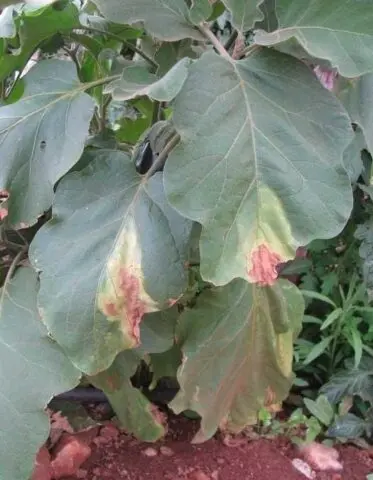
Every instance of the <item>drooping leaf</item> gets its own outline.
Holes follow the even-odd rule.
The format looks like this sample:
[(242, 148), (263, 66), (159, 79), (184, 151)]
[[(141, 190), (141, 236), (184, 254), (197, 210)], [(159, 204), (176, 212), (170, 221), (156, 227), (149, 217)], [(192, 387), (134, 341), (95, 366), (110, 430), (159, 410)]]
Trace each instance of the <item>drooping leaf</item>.
[(102, 14), (109, 20), (117, 23), (132, 24), (136, 23), (140, 21), (144, 23), (146, 30), (152, 35), (161, 40), (175, 41), (185, 38), (193, 38), (200, 41), (203, 37), (188, 19), (188, 9), (184, 0), (94, 0)]
[(284, 280), (280, 280), (272, 287), (263, 287), (249, 284), (242, 280), (235, 280), (227, 286), (205, 291), (198, 297), (196, 306), (182, 314), (178, 322), (177, 338), (183, 352), (183, 361), (178, 373), (178, 379), (181, 389), (170, 406), (177, 413), (188, 409), (196, 412), (202, 417), (201, 428), (195, 440), (199, 441), (210, 438), (218, 427), (225, 428), (231, 431), (241, 431), (247, 424), (255, 423), (259, 409), (264, 406), (280, 402), (285, 398), (292, 383), (292, 343), (300, 330), (304, 306), (302, 296), (295, 286)]
[[(355, 232), (355, 237), (362, 242), (361, 243), (359, 249), (359, 254), (363, 262), (363, 272), (364, 280), (367, 290), (367, 292), (370, 298), (373, 298), (373, 219), (368, 219), (365, 223), (358, 225)], [(364, 190), (366, 191), (371, 187), (365, 187)]]
[(347, 396), (359, 395), (364, 400), (373, 404), (373, 359), (367, 356), (362, 358), (358, 368), (353, 368), (353, 362), (349, 362), (350, 367), (332, 376), (329, 382), (327, 383), (321, 388), (320, 393), (324, 394), (332, 404), (336, 404)]
[(150, 403), (148, 399), (137, 389), (132, 386), (130, 378), (135, 372), (140, 358), (133, 352), (129, 351), (120, 353), (111, 367), (107, 370), (93, 377), (90, 377), (90, 381), (98, 388), (104, 391), (118, 418), (122, 426), (128, 433), (132, 433), (138, 438), (144, 441), (153, 442), (164, 436), (165, 432), (165, 427), (163, 423), (163, 417), (156, 407)]
[(75, 369), (57, 344), (51, 340), (39, 317), (36, 303), (38, 287), (37, 274), (30, 268), (20, 268), (9, 283), (2, 288), (0, 302), (0, 377), (1, 385), (0, 408), (1, 418), (0, 441), (0, 479), (25, 480), (31, 475), (36, 453), (49, 436), (49, 420), (44, 410), (53, 396), (75, 387), (79, 381), (80, 373)]
[(15, 22), (20, 42), (19, 48), (14, 52), (3, 52), (0, 56), (0, 80), (4, 80), (9, 75), (16, 70), (22, 71), (34, 51), (39, 47), (42, 42), (58, 32), (62, 32), (69, 31), (80, 26), (78, 10), (73, 2), (60, 0), (58, 3), (61, 8), (57, 8), (53, 4), (37, 10), (26, 9), (18, 12)]
[(170, 203), (185, 216), (201, 223), (203, 227), (200, 244), (202, 277), (216, 285), (223, 285), (237, 277), (265, 284), (272, 284), (277, 277), (276, 265), (294, 257), (296, 247), (308, 244), (313, 238), (328, 238), (337, 235), (346, 223), (352, 207), (352, 193), (349, 178), (342, 165), (342, 155), (353, 135), (348, 116), (334, 96), (323, 88), (308, 68), (290, 57), (274, 51), (255, 52), (244, 60), (230, 62), (212, 52), (206, 53), (190, 67), (188, 77), (174, 104), (173, 122), (182, 139), (165, 164), (165, 188)]
[(252, 28), (255, 22), (263, 19), (263, 14), (258, 7), (258, 3), (261, 1), (253, 0), (223, 0), (223, 2), (232, 15), (231, 21), (233, 26), (242, 33), (246, 32)]
[(54, 185), (79, 159), (82, 153), (94, 107), (93, 99), (83, 92), (83, 86), (79, 83), (73, 62), (59, 60), (45, 60), (34, 67), (24, 78), (25, 86), (24, 96), (16, 103), (6, 106), (0, 107), (0, 131), (1, 153), (0, 188), (9, 192), (9, 221), (13, 224), (23, 223), (32, 224), (52, 203)]
[(106, 87), (105, 92), (111, 93), (114, 100), (119, 101), (129, 100), (137, 97), (146, 95), (152, 99), (160, 101), (171, 101), (180, 91), (185, 81), (188, 74), (188, 66), (191, 59), (185, 58), (175, 64), (163, 77), (159, 78), (155, 75), (150, 73), (145, 67), (134, 65), (124, 68), (121, 79), (115, 81)]
[(371, 27), (373, 17), (370, 2), (353, 0), (327, 0), (310, 0), (306, 2), (297, 0), (276, 0), (276, 14), (279, 25), (275, 32), (267, 33), (263, 31), (257, 31), (255, 37), (256, 43), (268, 46), (284, 42), (294, 37), (313, 56), (328, 60), (337, 67), (341, 74), (347, 77), (354, 77), (373, 70), (373, 58), (371, 54), (373, 46), (373, 31)]
[(38, 232), (31, 246), (30, 256), (36, 268), (41, 270), (41, 287), (39, 301), (44, 321), (55, 338), (81, 370), (92, 375), (109, 367), (119, 351), (141, 345), (139, 326), (144, 314), (167, 308), (182, 294), (187, 285), (188, 277), (184, 264), (187, 260), (189, 236), (192, 224), (172, 209), (167, 202), (163, 191), (162, 174), (158, 173), (146, 181), (137, 174), (130, 158), (122, 152), (108, 150), (91, 153), (95, 158), (81, 171), (70, 174), (63, 179), (57, 188), (53, 219)]
[(373, 74), (367, 74), (353, 80), (349, 88), (345, 89), (341, 95), (341, 100), (344, 104), (351, 117), (351, 120), (360, 127), (364, 135), (368, 150), (372, 153), (373, 151)]

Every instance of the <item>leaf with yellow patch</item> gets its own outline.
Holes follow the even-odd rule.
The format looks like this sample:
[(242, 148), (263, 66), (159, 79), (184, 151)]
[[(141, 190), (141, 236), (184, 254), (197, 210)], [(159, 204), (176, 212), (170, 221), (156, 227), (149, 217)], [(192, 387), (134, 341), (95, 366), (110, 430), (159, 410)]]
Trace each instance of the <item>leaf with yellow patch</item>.
[(122, 152), (106, 150), (98, 152), (85, 169), (70, 174), (61, 181), (57, 190), (52, 219), (39, 231), (31, 245), (30, 254), (34, 266), (41, 271), (41, 288), (39, 296), (39, 304), (44, 321), (53, 336), (80, 369), (90, 375), (109, 368), (118, 352), (124, 349), (137, 347), (141, 344), (140, 323), (145, 314), (168, 308), (183, 293), (188, 281), (185, 263), (187, 259), (192, 222), (183, 218), (167, 204), (163, 189), (162, 174), (158, 173), (147, 180), (138, 175), (129, 157)]
[(262, 407), (280, 403), (286, 398), (293, 379), (292, 370), (293, 342), (300, 331), (304, 306), (302, 295), (296, 287), (286, 280), (280, 280), (272, 287), (261, 287), (238, 279), (226, 286), (205, 291), (199, 296), (195, 308), (184, 312), (180, 317), (176, 334), (183, 353), (183, 361), (178, 372), (178, 380), (181, 388), (179, 393), (170, 405), (176, 413), (186, 410), (192, 410), (198, 413), (202, 418), (200, 431), (195, 438), (195, 443), (212, 437), (219, 427), (234, 432), (240, 432), (245, 426), (256, 422), (258, 412)]
[(321, 85), (315, 76), (305, 65), (291, 57), (268, 49), (259, 49), (245, 59), (237, 61), (224, 59), (213, 52), (204, 53), (190, 68), (188, 77), (174, 102), (173, 122), (182, 139), (170, 155), (165, 166), (165, 190), (171, 204), (183, 215), (200, 223), (203, 227), (200, 242), (202, 278), (217, 285), (225, 285), (235, 278), (244, 278), (250, 282), (272, 285), (277, 277), (276, 265), (294, 257), (297, 246), (307, 245), (312, 239), (333, 237), (343, 229), (352, 208), (352, 188), (343, 164), (343, 153), (353, 137), (348, 115), (336, 98)]

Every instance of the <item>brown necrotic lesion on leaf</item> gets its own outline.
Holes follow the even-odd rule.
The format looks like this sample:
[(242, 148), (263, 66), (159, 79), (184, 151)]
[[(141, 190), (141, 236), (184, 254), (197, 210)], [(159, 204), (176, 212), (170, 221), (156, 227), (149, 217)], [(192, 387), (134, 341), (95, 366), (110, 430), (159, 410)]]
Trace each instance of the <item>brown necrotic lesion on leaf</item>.
[(278, 276), (277, 265), (284, 261), (277, 253), (271, 251), (267, 245), (261, 243), (251, 254), (251, 268), (248, 272), (249, 279), (261, 286), (272, 286), (276, 281)]
[(145, 282), (142, 267), (142, 256), (134, 221), (128, 220), (126, 226), (117, 240), (116, 244), (107, 262), (105, 274), (99, 286), (98, 309), (111, 321), (117, 321), (123, 334), (125, 344), (132, 348), (140, 345), (140, 324), (144, 314), (159, 310), (158, 304), (148, 294), (145, 289)]

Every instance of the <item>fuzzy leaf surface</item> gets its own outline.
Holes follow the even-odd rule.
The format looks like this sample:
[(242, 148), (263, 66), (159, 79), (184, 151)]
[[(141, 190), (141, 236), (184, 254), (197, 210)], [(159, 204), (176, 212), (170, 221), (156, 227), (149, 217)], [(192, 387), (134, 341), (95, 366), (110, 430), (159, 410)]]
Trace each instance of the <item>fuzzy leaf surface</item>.
[(255, 38), (256, 43), (267, 46), (279, 44), (295, 37), (305, 50), (313, 56), (330, 61), (332, 65), (337, 67), (342, 76), (354, 77), (373, 70), (373, 58), (371, 54), (373, 47), (373, 32), (372, 28), (373, 14), (373, 2), (369, 0), (358, 1), (354, 0), (330, 0), (326, 2), (322, 0), (276, 0), (276, 14), (279, 24), (277, 29), (270, 34), (263, 31), (257, 31)]
[(1, 153), (0, 188), (9, 192), (9, 221), (14, 224), (32, 224), (52, 204), (54, 184), (79, 160), (82, 153), (94, 107), (94, 103), (91, 97), (84, 93), (82, 86), (79, 82), (73, 63), (59, 60), (47, 60), (39, 63), (24, 77), (25, 91), (23, 97), (16, 103), (6, 106), (0, 107), (0, 131)]
[(258, 1), (254, 0), (222, 0), (227, 9), (231, 12), (232, 16), (232, 23), (236, 29), (242, 33), (246, 32), (252, 28), (255, 22), (263, 19), (263, 14), (258, 7)]
[(109, 367), (118, 352), (124, 349), (137, 347), (141, 344), (140, 323), (145, 314), (168, 308), (183, 292), (187, 285), (188, 278), (184, 264), (187, 259), (191, 222), (183, 218), (168, 205), (164, 194), (161, 172), (146, 181), (138, 175), (129, 157), (121, 152), (107, 150), (96, 153), (96, 157), (82, 171), (69, 174), (59, 184), (56, 195), (53, 219), (38, 232), (31, 246), (30, 256), (35, 267), (41, 271), (41, 286), (39, 301), (44, 321), (55, 338), (81, 370), (90, 374), (95, 374)]
[(144, 67), (136, 65), (132, 65), (125, 68), (120, 79), (112, 83), (105, 89), (106, 93), (111, 93), (114, 100), (119, 101), (129, 100), (138, 97), (146, 95), (152, 99), (159, 101), (169, 102), (178, 94), (182, 87), (188, 74), (188, 66), (191, 59), (185, 58), (175, 64), (164, 76), (160, 78), (150, 72)]
[(37, 294), (39, 285), (36, 272), (29, 268), (21, 268), (7, 285), (1, 290), (0, 305), (0, 376), (1, 384), (0, 407), (1, 420), (0, 443), (0, 479), (24, 480), (31, 475), (36, 454), (49, 435), (49, 420), (44, 410), (53, 396), (74, 388), (79, 382), (80, 372), (76, 370), (57, 344), (51, 340), (46, 329), (40, 320), (37, 308)]
[(143, 21), (146, 31), (160, 40), (175, 41), (185, 38), (193, 38), (200, 41), (203, 37), (189, 20), (189, 12), (185, 0), (93, 0), (105, 18), (116, 23), (131, 24)]
[(211, 437), (219, 427), (235, 432), (242, 430), (246, 425), (255, 423), (259, 409), (264, 406), (280, 402), (286, 397), (292, 382), (292, 348), (293, 341), (300, 331), (304, 306), (302, 297), (298, 289), (287, 281), (280, 280), (272, 287), (260, 287), (238, 279), (223, 287), (205, 291), (199, 296), (195, 307), (183, 313), (178, 322), (176, 337), (183, 354), (183, 361), (178, 373), (178, 380), (181, 390), (170, 405), (176, 413), (186, 410), (193, 410), (202, 417), (201, 428), (194, 441), (202, 441)]
[(349, 179), (342, 163), (343, 152), (354, 136), (347, 113), (331, 93), (324, 89), (307, 67), (290, 57), (275, 51), (254, 52), (247, 60), (228, 61), (212, 52), (206, 53), (190, 67), (188, 77), (174, 103), (173, 123), (182, 139), (170, 155), (165, 166), (165, 190), (171, 204), (185, 216), (199, 222), (203, 227), (200, 243), (201, 259), (201, 273), (204, 279), (218, 285), (223, 285), (238, 277), (263, 284), (273, 284), (277, 276), (276, 266), (294, 257), (296, 247), (308, 244), (313, 238), (328, 238), (337, 235), (346, 223), (352, 207), (352, 193)]

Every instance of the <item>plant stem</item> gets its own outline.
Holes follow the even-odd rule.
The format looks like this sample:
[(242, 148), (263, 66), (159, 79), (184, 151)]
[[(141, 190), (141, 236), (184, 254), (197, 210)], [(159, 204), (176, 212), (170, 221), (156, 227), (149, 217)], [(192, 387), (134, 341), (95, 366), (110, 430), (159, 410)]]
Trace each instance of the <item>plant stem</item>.
[(225, 48), (218, 39), (212, 32), (208, 27), (206, 24), (202, 23), (199, 25), (199, 29), (204, 36), (209, 40), (210, 40), (213, 45), (218, 52), (222, 56), (230, 61), (232, 60), (231, 57)]
[(234, 30), (233, 33), (232, 33), (224, 46), (224, 47), (227, 51), (231, 48), (235, 41), (238, 35), (238, 34), (237, 30)]
[(117, 80), (121, 78), (120, 74), (110, 76), (106, 77), (82, 84), (81, 90), (85, 90), (99, 86), (104, 84), (109, 83), (115, 80)]
[(27, 250), (27, 246), (24, 246), (13, 259), (5, 278), (2, 288), (2, 291), (0, 299), (0, 308), (2, 307), (4, 300), (5, 296), (7, 293), (7, 286), (11, 279), (19, 261), (22, 256)]
[(153, 125), (159, 120), (161, 108), (161, 103), (158, 101), (154, 101), (153, 106), (152, 124)]
[(80, 71), (80, 66), (77, 58), (75, 53), (67, 48), (68, 47), (63, 47), (63, 49), (69, 56), (75, 65), (77, 70), (77, 74), (79, 75)]
[(261, 48), (261, 45), (258, 45), (254, 43), (255, 44), (250, 45), (244, 49), (245, 50), (241, 53), (246, 57), (247, 57), (254, 53), (256, 51)]
[(157, 159), (148, 171), (144, 177), (145, 180), (147, 180), (157, 171), (163, 167), (166, 160), (169, 154), (178, 143), (180, 140), (180, 135), (176, 132), (160, 153)]
[(88, 27), (82, 26), (78, 29), (82, 29), (93, 32), (108, 36), (122, 43), (123, 44), (131, 50), (139, 55), (155, 68), (158, 68), (158, 64), (151, 58), (140, 49), (129, 42), (121, 38), (120, 36), (113, 33), (93, 27)]

